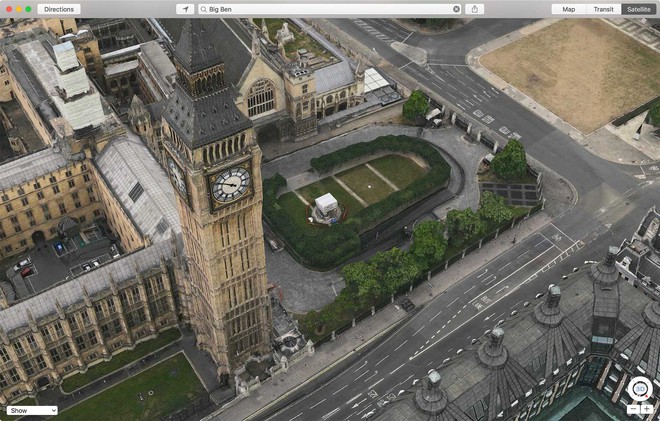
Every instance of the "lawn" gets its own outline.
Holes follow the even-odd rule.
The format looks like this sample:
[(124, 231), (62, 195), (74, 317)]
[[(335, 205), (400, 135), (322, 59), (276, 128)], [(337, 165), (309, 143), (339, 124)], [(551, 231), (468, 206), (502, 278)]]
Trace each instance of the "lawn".
[(565, 19), (481, 57), (480, 63), (532, 98), (583, 133), (588, 134), (601, 127), (617, 117), (651, 99), (660, 95), (660, 55), (602, 20), (587, 19)]
[(331, 177), (328, 177), (298, 189), (298, 192), (310, 203), (314, 203), (315, 199), (327, 193), (331, 193), (336, 198), (339, 203), (344, 205), (348, 209), (349, 215), (358, 212), (364, 208), (357, 199), (352, 196)]
[[(289, 30), (294, 36), (294, 41), (289, 43), (285, 44), (285, 50), (286, 54), (289, 59), (297, 59), (296, 53), (298, 49), (306, 49), (314, 54), (318, 57), (322, 58), (327, 62), (332, 61), (333, 55), (327, 51), (324, 47), (308, 35), (301, 32), (297, 26), (286, 19), (274, 18), (265, 19), (269, 37), (274, 44), (277, 44), (276, 36), (278, 31), (282, 28), (284, 22), (287, 21)], [(254, 23), (261, 27), (261, 19), (254, 19)]]
[(399, 155), (387, 155), (385, 156), (371, 161), (368, 163), (372, 166), (393, 183), (400, 189), (404, 188), (414, 181), (425, 175), (428, 171), (418, 165), (410, 159)]
[(363, 165), (359, 165), (348, 170), (336, 174), (336, 177), (340, 179), (359, 196), (370, 205), (379, 202), (395, 191), (389, 186), (370, 169)]
[[(190, 365), (184, 355), (180, 353), (137, 375), (61, 413), (54, 419), (66, 421), (93, 420), (97, 421), (132, 420), (155, 420), (167, 415), (188, 404), (194, 399), (203, 395), (206, 391)], [(139, 399), (140, 392), (144, 400)]]
[(90, 367), (85, 373), (80, 373), (68, 378), (64, 379), (61, 386), (65, 392), (71, 392), (123, 367), (142, 358), (148, 354), (168, 344), (173, 342), (181, 337), (181, 332), (177, 329), (168, 329), (155, 338), (136, 345), (135, 349), (131, 351), (124, 351), (118, 354), (114, 355), (110, 361), (100, 363)]
[(282, 208), (287, 209), (287, 212), (292, 216), (295, 223), (303, 227), (308, 225), (306, 219), (306, 206), (298, 197), (294, 192), (289, 192), (282, 195), (278, 198), (278, 202)]

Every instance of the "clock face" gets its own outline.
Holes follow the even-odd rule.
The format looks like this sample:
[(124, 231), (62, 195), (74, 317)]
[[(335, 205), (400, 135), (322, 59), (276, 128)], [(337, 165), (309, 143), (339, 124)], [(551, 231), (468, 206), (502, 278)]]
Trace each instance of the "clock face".
[(212, 192), (214, 199), (220, 202), (230, 202), (239, 198), (244, 195), (250, 186), (250, 174), (246, 169), (239, 167), (234, 167), (219, 174), (212, 187)]
[(176, 164), (172, 158), (168, 158), (168, 164), (170, 176), (172, 181), (174, 185), (183, 196), (187, 198), (187, 189), (185, 180), (182, 169)]

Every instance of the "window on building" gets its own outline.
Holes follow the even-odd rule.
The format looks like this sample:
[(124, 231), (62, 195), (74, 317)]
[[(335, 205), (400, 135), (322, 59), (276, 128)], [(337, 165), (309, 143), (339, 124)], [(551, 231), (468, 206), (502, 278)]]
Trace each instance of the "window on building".
[(0, 388), (5, 388), (9, 386), (9, 384), (7, 380), (4, 375), (0, 374)]
[(66, 213), (66, 207), (64, 203), (60, 203), (58, 204), (59, 208), (59, 211), (61, 215), (65, 215)]
[(2, 239), (6, 238), (6, 234), (5, 234), (4, 230), (0, 229), (0, 239)]
[(308, 86), (309, 85), (305, 84), (303, 85), (302, 86), (302, 93), (304, 94), (308, 93)]
[(115, 302), (113, 298), (112, 297), (107, 300), (107, 305), (109, 313), (110, 314), (114, 314), (116, 311)]
[(134, 203), (137, 202), (137, 201), (144, 191), (144, 190), (140, 183), (139, 182), (134, 185), (134, 186), (129, 193), (129, 196)]
[(68, 169), (65, 173), (66, 178), (67, 177), (71, 177), (72, 176), (72, 172), (69, 170)]
[(88, 338), (91, 346), (98, 344), (98, 340), (95, 332), (89, 332), (88, 334)]
[(51, 334), (49, 329), (47, 328), (49, 327), (45, 327), (41, 329), (41, 332), (42, 336), (46, 342), (50, 342), (51, 340)]
[(35, 372), (34, 368), (32, 365), (31, 361), (24, 361), (22, 364), (23, 368), (25, 369), (26, 373), (28, 376), (32, 376)]
[(51, 227), (49, 230), (49, 232), (52, 236), (53, 235), (57, 233), (57, 229), (55, 227)]
[(78, 192), (73, 192), (71, 195), (74, 200), (75, 200), (79, 199), (79, 195)]
[(88, 182), (90, 181), (90, 177), (89, 174), (84, 174), (83, 177), (84, 182)]
[(12, 212), (13, 210), (13, 206), (10, 204), (12, 203), (8, 204), (4, 207), (6, 207), (6, 211), (8, 212)]
[(33, 218), (33, 211), (31, 210), (27, 210), (25, 213), (28, 218)]
[(57, 348), (53, 348), (49, 350), (50, 355), (54, 363), (58, 363), (62, 358), (60, 353), (58, 349)]
[(86, 218), (84, 215), (79, 217), (78, 218), (79, 223), (82, 223), (86, 222)]
[(5, 202), (9, 200), (9, 199), (8, 195), (4, 194), (2, 196), (2, 201)]
[(15, 224), (13, 227), (15, 231), (15, 233), (20, 233), (22, 230), (21, 226), (19, 225), (21, 224)]
[(97, 209), (93, 212), (94, 217), (99, 217), (101, 215), (101, 211)]
[(64, 335), (62, 324), (59, 321), (54, 324), (56, 335), (57, 338), (62, 338)]
[(52, 188), (54, 193), (56, 194), (60, 193), (60, 191), (59, 186), (53, 186)]
[(10, 361), (10, 358), (8, 353), (4, 347), (0, 348), (0, 358), (4, 364)]
[(43, 356), (39, 355), (35, 358), (36, 363), (40, 371), (45, 369), (47, 365)]
[(13, 345), (16, 352), (19, 356), (25, 355), (25, 351), (23, 346), (19, 339), (18, 341), (13, 342)]
[(39, 182), (35, 182), (33, 186), (35, 190), (40, 189), (41, 187), (41, 186)]
[(23, 247), (27, 246), (27, 240), (25, 239), (21, 239), (19, 243), (21, 247)]
[(264, 79), (260, 79), (251, 86), (248, 92), (248, 113), (249, 117), (255, 116), (271, 110), (275, 108), (274, 93), (274, 85), (270, 80)]
[(61, 349), (63, 356), (65, 359), (71, 357), (72, 353), (72, 350), (69, 344), (68, 343), (64, 343), (61, 347)]
[(11, 253), (13, 249), (14, 248), (10, 245), (8, 245), (4, 247), (5, 252), (7, 253)]
[(68, 180), (68, 186), (71, 188), (75, 187), (75, 180), (71, 179), (73, 180)]
[(9, 370), (9, 375), (12, 382), (12, 383), (16, 383), (20, 381), (20, 377), (16, 369), (14, 368), (13, 368)]
[(84, 350), (88, 347), (87, 346), (83, 337), (81, 336), (79, 336), (74, 339), (79, 350)]
[(87, 311), (88, 310), (84, 310), (80, 313), (81, 315), (81, 317), (85, 326), (89, 325), (91, 322), (89, 315)]
[(81, 206), (81, 202), (79, 201), (74, 201), (74, 205), (76, 209), (79, 209)]
[(21, 197), (21, 202), (23, 206), (28, 206), (29, 202), (28, 198), (27, 197), (23, 197), (22, 199)]
[(57, 181), (56, 177), (54, 176), (53, 176), (49, 177), (50, 184), (51, 183), (56, 183)]

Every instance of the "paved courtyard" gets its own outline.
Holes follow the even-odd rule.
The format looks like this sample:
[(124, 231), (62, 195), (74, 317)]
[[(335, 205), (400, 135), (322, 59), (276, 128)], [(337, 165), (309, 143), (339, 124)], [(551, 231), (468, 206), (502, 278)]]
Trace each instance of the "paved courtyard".
[[(476, 177), (476, 170), (479, 162), (489, 151), (481, 145), (463, 140), (464, 132), (452, 127), (441, 129), (420, 129), (415, 127), (391, 125), (375, 125), (365, 127), (273, 160), (263, 165), (262, 172), (264, 179), (279, 173), (298, 187), (307, 183), (315, 181), (316, 177), (310, 170), (310, 159), (337, 150), (358, 142), (369, 141), (384, 135), (406, 135), (425, 139), (443, 150), (445, 157), (452, 167), (452, 179), (448, 188), (454, 197), (433, 210), (433, 218), (442, 219), (448, 210), (469, 207), (477, 208), (479, 201), (479, 192)], [(286, 252), (274, 253), (268, 248), (266, 253), (268, 280), (281, 285), (283, 293), (283, 304), (290, 312), (301, 313), (320, 308), (332, 301), (345, 285), (337, 269), (321, 273), (309, 270), (300, 265)], [(463, 186), (461, 186), (461, 168), (465, 174)]]

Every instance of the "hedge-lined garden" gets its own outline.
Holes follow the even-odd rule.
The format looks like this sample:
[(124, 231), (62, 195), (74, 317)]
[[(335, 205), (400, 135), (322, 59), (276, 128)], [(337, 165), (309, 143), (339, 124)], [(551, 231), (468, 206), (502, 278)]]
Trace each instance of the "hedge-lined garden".
[(352, 263), (345, 266), (342, 271), (346, 286), (334, 301), (318, 311), (314, 311), (298, 316), (300, 329), (306, 338), (316, 341), (348, 323), (353, 319), (366, 312), (373, 306), (386, 300), (391, 295), (407, 288), (433, 268), (499, 227), (510, 224), (512, 219), (522, 216), (529, 211), (525, 208), (514, 208), (506, 204), (503, 197), (484, 191), (479, 210), (475, 212), (471, 208), (450, 211), (445, 221), (425, 221), (417, 224), (413, 232), (413, 240), (410, 248), (407, 252), (397, 248), (378, 253), (368, 261)]
[(328, 269), (336, 266), (358, 253), (360, 249), (359, 234), (373, 228), (413, 204), (446, 186), (450, 177), (450, 167), (438, 150), (425, 141), (405, 136), (383, 136), (369, 142), (358, 143), (322, 156), (312, 159), (310, 163), (313, 169), (320, 174), (326, 174), (354, 160), (381, 152), (402, 153), (414, 154), (424, 159), (429, 166), (430, 171), (404, 188), (373, 204), (351, 215), (342, 223), (319, 230), (310, 226), (301, 225), (278, 201), (277, 193), (286, 186), (286, 180), (279, 174), (265, 180), (263, 185), (264, 197), (263, 211), (272, 229), (280, 235), (303, 263), (317, 269)]

